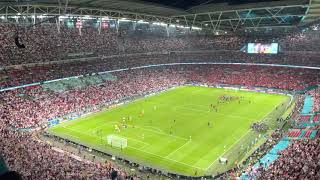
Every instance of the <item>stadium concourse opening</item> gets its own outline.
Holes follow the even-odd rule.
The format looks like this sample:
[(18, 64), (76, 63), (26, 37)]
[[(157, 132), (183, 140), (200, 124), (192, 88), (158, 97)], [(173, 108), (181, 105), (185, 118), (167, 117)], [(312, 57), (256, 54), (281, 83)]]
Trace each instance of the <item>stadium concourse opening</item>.
[(319, 0), (240, 0), (201, 0), (197, 1), (141, 0), (7, 0), (0, 2), (0, 179), (196, 179), (320, 179), (320, 138), (319, 134), (320, 118), (320, 70), (319, 55), (320, 49)]

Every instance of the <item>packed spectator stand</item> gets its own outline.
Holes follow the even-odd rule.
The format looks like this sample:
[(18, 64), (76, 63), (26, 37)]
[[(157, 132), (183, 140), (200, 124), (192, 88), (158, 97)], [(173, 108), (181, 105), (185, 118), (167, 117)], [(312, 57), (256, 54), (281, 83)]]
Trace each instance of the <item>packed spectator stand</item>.
[[(294, 115), (292, 115), (292, 119), (295, 120), (294, 124), (291, 126), (295, 129), (290, 129), (287, 133), (282, 135), (282, 141), (290, 145), (275, 154), (277, 158), (274, 160), (267, 159), (267, 165), (263, 165), (262, 161), (262, 157), (255, 166), (252, 164), (248, 166), (246, 170), (241, 170), (243, 175), (234, 175), (243, 179), (276, 179), (280, 178), (289, 179), (319, 179), (320, 175), (319, 171), (320, 165), (319, 161), (320, 159), (319, 151), (320, 146), (319, 127), (319, 112), (312, 107), (307, 116), (303, 110), (309, 103), (305, 103), (310, 98), (300, 98), (299, 101), (305, 102), (296, 104), (300, 110), (296, 110)], [(314, 101), (317, 102), (312, 105), (319, 106), (318, 102), (319, 100), (319, 93), (318, 89), (308, 91), (307, 96), (311, 95)], [(277, 145), (272, 144), (273, 148)], [(261, 154), (267, 154), (265, 152)]]
[(269, 168), (265, 169), (261, 167), (250, 172), (249, 175), (252, 179), (254, 177), (258, 179), (275, 179), (279, 178), (288, 179), (306, 179), (315, 180), (320, 178), (319, 169), (319, 145), (320, 141), (319, 137), (315, 138), (316, 139), (311, 139), (293, 140), (288, 148), (280, 152), (280, 158), (271, 164)]
[[(318, 83), (314, 77), (319, 75), (313, 72), (301, 74), (297, 72), (291, 72), (291, 69), (281, 68), (280, 69), (255, 67), (235, 65), (226, 66), (216, 65), (200, 65), (196, 66), (192, 65), (186, 65), (184, 66), (175, 66), (167, 68), (155, 68), (136, 70), (131, 70), (128, 72), (113, 72), (114, 76), (118, 78), (116, 81), (106, 81), (101, 85), (84, 87), (79, 89), (72, 89), (68, 91), (60, 93), (50, 93), (44, 90), (42, 86), (33, 86), (22, 89), (18, 89), (0, 94), (3, 102), (1, 110), (3, 116), (8, 115), (7, 119), (12, 119), (12, 127), (23, 128), (36, 125), (44, 119), (46, 120), (51, 119), (73, 112), (81, 111), (87, 105), (97, 105), (107, 101), (111, 101), (116, 99), (120, 99), (126, 96), (133, 96), (138, 93), (155, 91), (162, 87), (168, 87), (185, 83), (186, 82), (194, 82), (211, 85), (218, 84), (243, 85), (249, 87), (256, 86), (292, 90), (302, 90), (307, 87)], [(277, 75), (280, 70), (285, 71)]]
[[(138, 179), (143, 177), (131, 176), (112, 162), (101, 163), (75, 160), (66, 154), (62, 154), (54, 150), (52, 146), (38, 139), (37, 132), (18, 132), (17, 129), (35, 128), (45, 126), (48, 120), (64, 116), (71, 113), (80, 113), (86, 110), (95, 110), (100, 105), (118, 99), (135, 96), (189, 83), (196, 83), (212, 85), (218, 84), (241, 85), (251, 87), (255, 86), (298, 91), (302, 91), (310, 86), (319, 85), (319, 70), (293, 68), (238, 65), (183, 65), (132, 70), (111, 73), (117, 80), (102, 80), (98, 83), (76, 88), (67, 88), (62, 92), (56, 92), (46, 89), (43, 84), (0, 93), (0, 142), (1, 146), (0, 151), (9, 169), (19, 172), (24, 179), (96, 179), (111, 178), (111, 173), (117, 170), (119, 179), (133, 178)], [(285, 52), (278, 55), (249, 55), (239, 51), (249, 39), (230, 35), (224, 36), (177, 37), (173, 38), (159, 37), (131, 37), (123, 36), (111, 31), (102, 31), (100, 35), (94, 28), (84, 28), (80, 37), (76, 29), (61, 28), (60, 33), (51, 25), (42, 25), (33, 29), (21, 30), (22, 38), (27, 48), (22, 50), (15, 47), (10, 35), (0, 36), (0, 67), (0, 88), (5, 88), (80, 75), (98, 76), (93, 73), (153, 64), (195, 62), (215, 62), (270, 63), (319, 66), (317, 49), (318, 37), (308, 38), (312, 33), (304, 35), (296, 34), (282, 39), (278, 39)], [(264, 179), (273, 179), (278, 177), (295, 178), (319, 179), (319, 137), (308, 139), (312, 132), (306, 131), (306, 138), (293, 141), (289, 148), (281, 152), (281, 157), (267, 169), (258, 169), (257, 177)], [(85, 52), (94, 54), (93, 60), (64, 62), (70, 55)], [(320, 102), (319, 90), (308, 91), (314, 98), (313, 113), (319, 112)], [(15, 31), (16, 27), (6, 24), (0, 24), (0, 32)], [(319, 115), (313, 115), (313, 121), (319, 122)], [(56, 62), (52, 64), (41, 64), (41, 63)], [(28, 63), (40, 63), (32, 66)], [(300, 52), (301, 48), (308, 52)]]
[[(200, 66), (196, 67), (187, 66), (178, 66), (167, 68), (158, 68), (131, 70), (128, 72), (117, 72), (113, 73), (118, 79), (114, 81), (106, 81), (101, 85), (95, 85), (67, 91), (60, 93), (55, 93), (44, 90), (42, 86), (38, 86), (15, 90), (1, 93), (2, 104), (1, 113), (1, 118), (6, 128), (27, 128), (40, 126), (49, 120), (73, 112), (80, 112), (87, 108), (91, 108), (100, 104), (114, 100), (141, 94), (141, 93), (157, 91), (161, 89), (179, 85), (188, 82), (197, 82), (211, 84), (219, 83), (254, 86), (263, 86), (273, 88), (283, 88), (288, 87), (297, 90), (308, 86), (310, 82), (301, 82), (302, 86), (295, 85), (294, 83), (290, 86), (282, 85), (288, 83), (284, 80), (288, 77), (277, 79), (280, 81), (272, 80), (270, 84), (261, 84), (261, 82), (267, 83), (267, 78), (263, 81), (254, 81), (255, 78), (250, 79), (244, 77), (239, 79), (240, 83), (235, 81), (230, 74), (219, 74), (221, 67), (216, 65), (202, 67)], [(230, 66), (229, 72), (235, 72), (235, 69), (243, 69), (246, 67), (236, 66)], [(13, 132), (9, 131), (8, 137), (1, 139), (8, 139), (12, 137), (12, 141), (16, 140), (13, 135), (9, 136)], [(18, 170), (22, 167), (14, 167), (17, 165), (12, 165), (11, 168)], [(241, 75), (241, 71), (238, 71), (237, 76)], [(16, 152), (11, 149), (9, 152), (13, 153)], [(37, 142), (32, 139), (32, 144)], [(10, 157), (9, 153), (4, 157)], [(35, 173), (29, 176), (37, 176)], [(253, 68), (253, 72), (248, 77), (255, 73)], [(20, 137), (20, 132), (16, 136)], [(286, 75), (291, 74), (287, 71)], [(29, 138), (21, 138), (26, 140)], [(248, 73), (248, 70), (243, 71)], [(301, 80), (305, 79), (302, 76)], [(210, 74), (213, 72), (217, 74)], [(268, 77), (267, 75), (262, 77)]]
[[(0, 81), (0, 87), (4, 88), (27, 84), (63, 78), (72, 76), (76, 76), (96, 73), (124, 68), (130, 68), (140, 66), (168, 63), (168, 61), (162, 56), (150, 58), (143, 56), (111, 60), (110, 59), (102, 61), (98, 60), (94, 60), (89, 62), (82, 62), (62, 64), (56, 64), (47, 66), (29, 67), (23, 67), (20, 69), (6, 70), (6, 73), (0, 74), (0, 79), (2, 76), (2, 81)], [(217, 70), (218, 77), (213, 75), (211, 76), (213, 83), (218, 83), (241, 84), (244, 82), (236, 82), (241, 80), (235, 77), (239, 75), (244, 78), (247, 86), (255, 85), (260, 86), (273, 87), (294, 90), (292, 89), (297, 89), (301, 90), (308, 86), (316, 85), (319, 78), (318, 70), (293, 68), (270, 67), (230, 65), (217, 65), (212, 66), (212, 70)], [(278, 81), (272, 82), (275, 76), (286, 81), (281, 83), (281, 85), (276, 84)], [(259, 79), (255, 78), (255, 74), (260, 74)], [(234, 79), (232, 82), (229, 78), (232, 75)], [(170, 61), (171, 64), (174, 61)], [(249, 75), (250, 72), (253, 75)]]
[[(286, 37), (269, 39), (269, 37), (265, 37), (258, 39), (262, 42), (279, 42), (281, 51), (278, 55), (269, 55), (249, 54), (239, 51), (249, 42), (256, 42), (258, 38), (252, 39), (251, 38), (232, 35), (196, 35), (180, 37), (161, 37), (138, 35), (131, 35), (133, 36), (118, 34), (111, 30), (102, 30), (99, 34), (98, 30), (91, 27), (86, 27), (81, 29), (81, 36), (78, 29), (61, 26), (59, 32), (54, 24), (43, 24), (33, 28), (16, 27), (15, 25), (7, 24), (0, 24), (0, 31), (5, 33), (0, 36), (0, 66), (5, 66), (44, 62), (59, 61), (72, 58), (77, 54), (86, 53), (99, 57), (112, 55), (142, 53), (157, 52), (168, 52), (185, 51), (187, 57), (189, 51), (200, 51), (206, 50), (211, 52), (204, 52), (192, 56), (206, 60), (217, 61), (222, 61), (229, 60), (245, 62), (255, 62), (285, 64), (308, 65), (313, 65), (318, 66), (318, 50), (317, 42), (319, 42), (318, 30), (311, 30), (301, 33), (295, 33)], [(18, 49), (15, 45), (13, 39), (12, 34), (16, 32), (18, 28), (23, 44), (27, 45), (25, 49)], [(219, 50), (225, 50), (223, 53)]]

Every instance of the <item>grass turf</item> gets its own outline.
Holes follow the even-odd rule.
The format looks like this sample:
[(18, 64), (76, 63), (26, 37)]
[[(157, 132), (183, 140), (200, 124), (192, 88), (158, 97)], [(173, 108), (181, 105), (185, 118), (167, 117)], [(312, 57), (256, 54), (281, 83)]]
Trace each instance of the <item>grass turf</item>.
[[(225, 154), (229, 151), (244, 137), (250, 132), (250, 126), (253, 122), (257, 122), (262, 120), (275, 109), (275, 107), (283, 103), (289, 99), (287, 96), (219, 89), (200, 87), (181, 87), (153, 96), (149, 97), (105, 111), (100, 112), (78, 120), (66, 122), (49, 129), (49, 133), (104, 152), (119, 156), (125, 159), (133, 161), (166, 171), (190, 176), (208, 174), (213, 165), (217, 163), (217, 159)], [(112, 134), (127, 138), (128, 142), (128, 147), (123, 149), (112, 147), (107, 144), (107, 136)], [(223, 95), (238, 96), (243, 96), (244, 98), (241, 102), (235, 101), (218, 105), (218, 112), (209, 108), (210, 104), (217, 104), (219, 97)], [(127, 122), (128, 128), (122, 129), (120, 133), (115, 130), (115, 125), (121, 123), (123, 117), (128, 117), (131, 116), (132, 120)], [(145, 115), (140, 115), (143, 110)]]

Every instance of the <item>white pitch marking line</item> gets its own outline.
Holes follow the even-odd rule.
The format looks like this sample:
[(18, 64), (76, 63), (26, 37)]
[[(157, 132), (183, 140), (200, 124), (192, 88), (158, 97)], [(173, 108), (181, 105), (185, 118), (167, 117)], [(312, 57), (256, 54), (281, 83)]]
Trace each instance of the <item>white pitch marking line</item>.
[[(191, 167), (199, 169), (204, 170), (204, 169), (194, 166), (192, 166), (188, 164), (174, 160), (170, 158), (157, 155), (153, 153), (147, 151), (141, 150), (141, 149), (129, 146), (127, 147), (134, 149), (135, 149), (139, 151), (147, 153), (161, 158), (167, 159), (171, 161), (185, 165)], [(67, 128), (64, 129), (66, 129), (80, 133), (86, 135), (93, 137), (96, 137), (94, 136), (93, 135), (81, 132)]]
[[(76, 130), (75, 130), (68, 128), (64, 128), (69, 130), (72, 131), (85, 135), (92, 137), (99, 138), (98, 136), (95, 136), (91, 134), (83, 132)], [(139, 142), (145, 145), (151, 145), (147, 143), (134, 138), (126, 137), (127, 136), (116, 135), (123, 138), (126, 138), (130, 140), (130, 139), (134, 141)], [(77, 136), (72, 136), (75, 137)]]
[(91, 133), (96, 132), (96, 130), (101, 129), (103, 127), (107, 126), (108, 125), (109, 126), (111, 124), (117, 124), (117, 122), (113, 121), (108, 121), (110, 122), (105, 122), (104, 124), (99, 126), (97, 125), (98, 126), (94, 128), (89, 130), (90, 131), (86, 131), (86, 132), (90, 132)]
[(251, 130), (250, 128), (248, 131), (235, 142), (221, 155), (220, 156), (220, 157), (219, 157), (208, 166), (206, 170), (208, 170), (217, 160), (225, 154), (232, 148), (233, 148), (235, 144), (237, 144), (241, 139), (242, 141), (242, 138), (248, 134)]
[[(178, 137), (179, 136), (170, 135), (165, 133), (161, 133), (156, 131), (144, 128), (137, 126), (134, 127), (142, 129), (149, 131), (154, 132), (158, 134), (169, 136), (173, 137), (177, 139), (187, 140), (186, 138)], [(82, 134), (93, 137), (97, 138), (97, 136), (94, 136), (90, 134), (76, 130), (65, 127), (62, 127), (71, 131), (72, 131)], [(133, 138), (130, 138), (126, 137), (124, 138), (131, 139), (137, 141), (140, 141), (138, 140), (137, 140)], [(141, 142), (145, 144), (150, 145), (150, 144), (142, 142), (142, 141), (139, 142)]]
[[(220, 156), (219, 158), (218, 158), (207, 167), (206, 171), (221, 157), (226, 153), (232, 148), (233, 148), (234, 145), (238, 143), (241, 139), (251, 131), (251, 129), (250, 129), (242, 136), (234, 143), (227, 149), (229, 150), (227, 150), (221, 155)], [(273, 111), (271, 111), (262, 118), (262, 121), (264, 121), (268, 115), (272, 113), (276, 107), (276, 106), (271, 110)]]
[(166, 157), (161, 156), (147, 151), (142, 150), (138, 148), (133, 148), (135, 147), (128, 146), (128, 148), (131, 148), (142, 152), (147, 153), (154, 156), (169, 160), (177, 163), (182, 164), (186, 166), (198, 169), (205, 170), (205, 169), (198, 167), (187, 164), (173, 159)]
[(185, 143), (181, 146), (166, 156), (164, 157), (167, 158), (173, 154), (178, 151), (191, 142), (190, 139), (189, 141)]
[(152, 129), (156, 130), (162, 133), (163, 133), (163, 130), (159, 129), (161, 128), (158, 128), (151, 126), (141, 126), (144, 127), (148, 128), (148, 127)]
[[(198, 167), (194, 166), (178, 161), (175, 160), (167, 157), (160, 156), (156, 154), (146, 151), (142, 150), (141, 149), (129, 146), (127, 147), (130, 148), (146, 153), (159, 157), (165, 159), (181, 164), (185, 165), (189, 167), (195, 168), (203, 170), (205, 170), (205, 169)], [(80, 133), (86, 135), (93, 137), (97, 137), (95, 136), (93, 136), (93, 135), (81, 132), (67, 128), (64, 129), (66, 129)]]
[(61, 133), (72, 138), (77, 139), (79, 138), (67, 132), (66, 132)]
[[(238, 118), (243, 119), (243, 118), (250, 119), (255, 119), (251, 117), (241, 116), (239, 116), (227, 114), (215, 112), (214, 113), (228, 117), (234, 118)], [(178, 108), (179, 110), (179, 108), (182, 109), (201, 112), (208, 114), (210, 112), (203, 110), (202, 110), (191, 108), (186, 108), (186, 106), (177, 106)], [(186, 114), (185, 111), (184, 113)]]
[[(207, 112), (206, 110), (203, 110), (203, 108), (206, 109), (210, 108), (208, 107), (210, 106), (195, 104), (187, 104), (183, 105), (175, 106), (178, 107), (179, 109), (179, 107), (183, 109), (188, 109), (200, 111)], [(250, 118), (251, 117), (241, 116), (231, 115), (220, 113), (216, 113), (219, 114), (220, 114), (228, 116), (242, 117), (246, 118)], [(193, 106), (204, 107), (201, 109), (191, 108), (187, 108), (191, 106), (192, 108)]]
[(172, 135), (165, 133), (163, 133), (149, 129), (143, 128), (144, 127), (135, 126), (135, 128), (139, 128), (147, 131), (153, 132), (159, 134), (168, 136), (173, 137), (178, 139), (187, 140), (188, 140), (188, 139), (181, 137)]

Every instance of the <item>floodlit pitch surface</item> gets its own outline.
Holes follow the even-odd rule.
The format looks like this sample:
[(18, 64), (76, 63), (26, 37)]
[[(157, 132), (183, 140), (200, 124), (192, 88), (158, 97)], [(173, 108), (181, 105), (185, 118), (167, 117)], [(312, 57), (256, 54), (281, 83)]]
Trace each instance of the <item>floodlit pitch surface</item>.
[[(200, 87), (181, 87), (154, 96), (145, 98), (119, 107), (97, 113), (84, 118), (64, 123), (49, 129), (50, 133), (90, 147), (96, 149), (110, 153), (123, 158), (171, 172), (179, 173), (185, 175), (201, 175), (206, 174), (208, 169), (221, 157), (228, 151), (243, 137), (250, 131), (250, 126), (253, 122), (257, 122), (262, 120), (275, 109), (276, 106), (288, 101), (289, 97), (285, 96), (250, 92), (219, 89)], [(112, 147), (107, 144), (107, 136), (112, 134), (127, 138), (128, 142), (128, 147), (123, 149)], [(223, 95), (244, 96), (243, 102), (234, 101), (218, 105), (218, 111), (210, 109), (210, 104), (217, 104), (219, 97)], [(115, 129), (115, 125), (120, 125), (125, 116), (128, 127), (118, 132)], [(130, 116), (133, 118), (128, 120)]]

